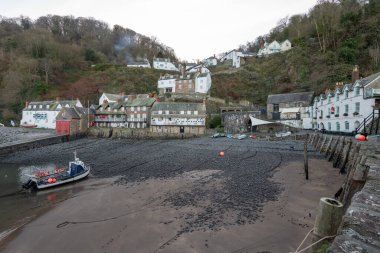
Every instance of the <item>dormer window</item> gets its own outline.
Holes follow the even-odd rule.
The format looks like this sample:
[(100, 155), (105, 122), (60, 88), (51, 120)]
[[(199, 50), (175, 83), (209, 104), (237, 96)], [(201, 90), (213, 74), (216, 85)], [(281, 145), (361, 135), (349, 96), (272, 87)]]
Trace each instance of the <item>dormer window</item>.
[(43, 105), (39, 105), (39, 108), (42, 109)]
[(357, 87), (355, 89), (355, 95), (358, 96), (360, 95), (360, 89), (361, 88)]
[(50, 105), (46, 105), (46, 108), (49, 109), (50, 107)]

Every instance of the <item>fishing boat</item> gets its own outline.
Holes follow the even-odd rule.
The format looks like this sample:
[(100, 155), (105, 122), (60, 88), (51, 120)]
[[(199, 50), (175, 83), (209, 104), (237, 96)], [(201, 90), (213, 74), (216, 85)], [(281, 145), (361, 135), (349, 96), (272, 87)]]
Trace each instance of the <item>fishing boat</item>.
[(90, 171), (90, 166), (84, 164), (84, 162), (80, 160), (77, 156), (76, 152), (74, 152), (74, 161), (69, 162), (68, 170), (64, 169), (65, 168), (57, 169), (50, 173), (50, 171), (44, 172), (40, 171), (32, 175), (26, 174), (29, 178), (29, 179), (23, 186), (24, 189), (43, 189), (52, 187), (71, 182), (77, 181), (84, 178), (88, 176)]

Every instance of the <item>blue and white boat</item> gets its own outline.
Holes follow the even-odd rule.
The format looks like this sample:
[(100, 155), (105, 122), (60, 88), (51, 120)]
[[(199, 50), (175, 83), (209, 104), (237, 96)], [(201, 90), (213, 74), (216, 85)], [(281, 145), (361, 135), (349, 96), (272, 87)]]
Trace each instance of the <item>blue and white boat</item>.
[(83, 164), (85, 163), (78, 158), (75, 151), (74, 154), (74, 161), (69, 162), (68, 170), (64, 169), (56, 169), (55, 172), (49, 173), (39, 172), (33, 175), (25, 174), (30, 178), (24, 185), (23, 183), (23, 188), (28, 189), (32, 188), (33, 189), (43, 189), (52, 187), (67, 183), (73, 182), (84, 178), (88, 176), (90, 172), (90, 166)]

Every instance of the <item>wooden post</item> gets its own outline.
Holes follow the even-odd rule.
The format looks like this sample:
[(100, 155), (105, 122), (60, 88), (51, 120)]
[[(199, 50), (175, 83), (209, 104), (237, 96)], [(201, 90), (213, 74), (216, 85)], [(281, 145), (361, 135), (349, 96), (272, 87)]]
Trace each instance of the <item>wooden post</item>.
[(307, 181), (309, 179), (308, 170), (308, 147), (307, 149), (308, 145), (308, 142), (309, 134), (307, 134), (306, 137), (304, 145), (304, 165), (305, 177)]
[(332, 135), (329, 141), (326, 149), (325, 155), (326, 159), (328, 155), (329, 154), (332, 142), (333, 138), (333, 137)]
[(318, 140), (316, 146), (315, 144), (315, 149), (318, 150), (318, 147), (320, 142), (322, 138), (322, 136), (320, 135), (318, 135)]
[(345, 168), (347, 163), (350, 152), (351, 147), (352, 143), (352, 141), (353, 140), (349, 139), (347, 144), (346, 145), (345, 150), (343, 150), (344, 154), (343, 153), (343, 158), (342, 163), (340, 169), (340, 173), (342, 174), (346, 172)]
[(315, 222), (314, 230), (314, 234), (320, 237), (330, 236), (335, 235), (337, 231), (340, 224), (341, 218), (343, 214), (343, 204), (336, 200), (329, 198), (321, 198), (320, 201), (318, 211)]
[(336, 168), (337, 168), (340, 162), (343, 155), (343, 153), (342, 155), (345, 145), (346, 142), (344, 136), (338, 148), (336, 153), (335, 158), (333, 161), (333, 167)]
[(336, 140), (336, 142), (335, 142), (330, 155), (328, 158), (328, 161), (331, 161), (333, 159), (334, 155), (334, 154), (336, 151), (336, 149), (340, 141), (341, 136), (340, 138), (339, 136)]
[(322, 153), (324, 149), (324, 145), (325, 145), (327, 139), (327, 135), (325, 135), (325, 137), (322, 142), (319, 148), (320, 153)]

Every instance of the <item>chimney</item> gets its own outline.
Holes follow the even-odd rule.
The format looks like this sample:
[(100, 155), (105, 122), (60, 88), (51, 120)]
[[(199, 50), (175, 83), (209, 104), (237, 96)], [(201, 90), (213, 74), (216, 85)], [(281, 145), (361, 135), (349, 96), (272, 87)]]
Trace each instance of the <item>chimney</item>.
[(356, 80), (360, 79), (359, 78), (359, 69), (358, 65), (355, 65), (353, 70), (352, 73), (352, 84), (354, 84)]
[(29, 102), (27, 101), (25, 101), (25, 108), (27, 108), (29, 104)]
[(58, 102), (60, 101), (60, 97), (57, 96), (56, 99), (57, 103)]
[(180, 65), (182, 66), (181, 71), (181, 75), (184, 77), (186, 73), (186, 65)]

